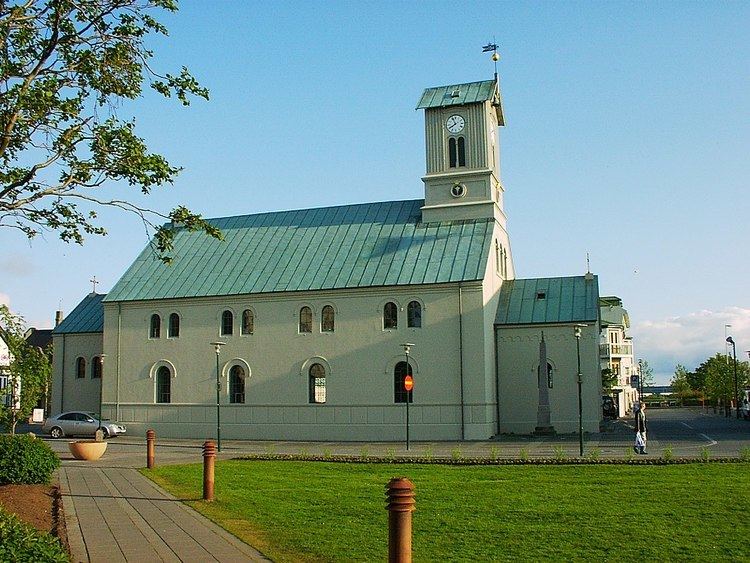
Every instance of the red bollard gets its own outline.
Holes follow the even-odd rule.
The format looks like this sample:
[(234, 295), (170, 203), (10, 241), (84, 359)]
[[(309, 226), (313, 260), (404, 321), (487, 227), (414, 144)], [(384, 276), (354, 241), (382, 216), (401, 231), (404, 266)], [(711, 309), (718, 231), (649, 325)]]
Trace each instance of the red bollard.
[(389, 563), (411, 563), (412, 557), (412, 512), (415, 508), (414, 491), (414, 484), (404, 477), (391, 479), (386, 486), (387, 508), (389, 512), (388, 519), (388, 559)]
[(154, 466), (155, 448), (155, 431), (150, 429), (146, 432), (147, 450), (147, 468), (151, 470)]
[(203, 460), (204, 464), (203, 477), (203, 500), (210, 501), (214, 501), (214, 465), (216, 454), (216, 447), (214, 441), (205, 441), (203, 447)]

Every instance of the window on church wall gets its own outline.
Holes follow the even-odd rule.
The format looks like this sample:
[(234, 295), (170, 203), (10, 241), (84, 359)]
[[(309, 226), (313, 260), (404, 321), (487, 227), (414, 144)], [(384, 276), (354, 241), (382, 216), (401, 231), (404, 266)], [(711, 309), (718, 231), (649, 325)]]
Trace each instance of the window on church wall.
[(312, 333), (312, 312), (311, 307), (305, 306), (300, 309), (299, 318), (299, 333)]
[(457, 155), (458, 167), (466, 166), (466, 160), (465, 141), (464, 137), (458, 137), (457, 142)]
[(334, 332), (335, 324), (335, 313), (333, 307), (329, 305), (323, 307), (321, 315), (321, 332)]
[(389, 302), (384, 305), (383, 316), (383, 329), (397, 329), (398, 321), (398, 313), (396, 304), (392, 302)]
[(243, 311), (242, 317), (242, 321), (241, 334), (246, 335), (253, 334), (254, 330), (254, 315), (251, 309), (247, 309)]
[[(553, 389), (553, 369), (552, 365), (548, 363), (547, 366), (546, 383), (549, 389)], [(540, 370), (541, 366), (539, 366), (537, 371), (538, 377), (538, 386), (540, 386), (542, 381), (543, 377)]]
[(226, 310), (222, 313), (221, 334), (223, 336), (228, 336), (233, 334), (233, 314), (230, 310)]
[(150, 332), (149, 334), (150, 338), (156, 339), (160, 338), (160, 332), (161, 320), (159, 314), (152, 314), (150, 321)]
[(240, 365), (235, 365), (230, 369), (229, 384), (229, 395), (230, 403), (235, 404), (245, 404), (245, 371)]
[(314, 363), (309, 370), (309, 403), (321, 404), (326, 402), (326, 376), (324, 366), (318, 363)]
[(410, 301), (407, 307), (407, 326), (410, 328), (421, 328), (422, 324), (422, 309), (421, 304), (417, 301)]
[(169, 318), (168, 337), (171, 338), (175, 338), (179, 337), (180, 329), (180, 316), (176, 313), (172, 313)]
[(157, 370), (156, 381), (156, 403), (171, 403), (171, 372), (166, 366), (162, 366)]
[(78, 357), (76, 360), (76, 374), (77, 378), (85, 378), (86, 374), (86, 360), (82, 357)]
[(413, 390), (407, 392), (404, 387), (404, 380), (407, 375), (413, 375), (412, 370), (412, 366), (403, 361), (397, 363), (394, 369), (394, 403), (406, 403), (408, 398), (408, 403), (413, 403)]
[(91, 374), (92, 379), (98, 378), (102, 378), (102, 358), (99, 356), (95, 356), (92, 361)]
[(495, 241), (495, 254), (496, 272), (501, 275), (501, 258), (500, 247), (497, 241)]
[(448, 139), (449, 157), (449, 167), (453, 168), (457, 167), (457, 152), (456, 139), (452, 137)]

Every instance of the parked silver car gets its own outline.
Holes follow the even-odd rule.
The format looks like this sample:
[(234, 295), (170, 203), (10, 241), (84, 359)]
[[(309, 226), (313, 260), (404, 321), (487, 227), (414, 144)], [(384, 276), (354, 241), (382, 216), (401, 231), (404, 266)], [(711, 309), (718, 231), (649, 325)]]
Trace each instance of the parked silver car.
[[(94, 413), (79, 411), (66, 412), (47, 418), (43, 424), (42, 431), (49, 434), (52, 438), (59, 438), (65, 436), (83, 435), (94, 436), (99, 427), (98, 414)], [(105, 438), (112, 437), (126, 433), (126, 427), (108, 419), (102, 419), (101, 426)]]

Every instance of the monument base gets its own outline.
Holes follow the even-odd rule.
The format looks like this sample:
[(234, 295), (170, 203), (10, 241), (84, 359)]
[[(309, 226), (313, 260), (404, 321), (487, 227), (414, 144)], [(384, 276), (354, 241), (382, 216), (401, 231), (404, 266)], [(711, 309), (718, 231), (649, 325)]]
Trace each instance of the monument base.
[(533, 434), (536, 436), (552, 436), (557, 434), (553, 426), (537, 426)]

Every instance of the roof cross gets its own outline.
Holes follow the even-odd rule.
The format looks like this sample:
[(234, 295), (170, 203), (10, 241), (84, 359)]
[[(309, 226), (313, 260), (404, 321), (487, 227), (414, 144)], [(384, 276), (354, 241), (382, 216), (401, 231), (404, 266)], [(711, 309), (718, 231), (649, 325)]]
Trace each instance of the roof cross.
[(95, 275), (91, 280), (88, 280), (93, 284), (93, 288), (92, 293), (96, 293), (96, 287), (100, 282), (96, 279)]

